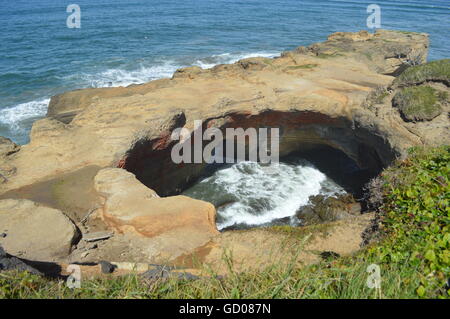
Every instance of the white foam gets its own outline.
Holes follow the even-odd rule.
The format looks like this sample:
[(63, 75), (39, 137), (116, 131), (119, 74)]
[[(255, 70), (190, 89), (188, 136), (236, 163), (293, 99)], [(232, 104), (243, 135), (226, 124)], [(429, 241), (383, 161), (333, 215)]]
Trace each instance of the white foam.
[(176, 70), (181, 67), (173, 62), (169, 61), (159, 65), (147, 66), (141, 66), (135, 70), (115, 69), (109, 69), (98, 74), (82, 74), (81, 77), (83, 82), (85, 82), (85, 86), (96, 87), (108, 87), (127, 86), (133, 84), (139, 84), (148, 82), (152, 80), (171, 77)]
[(37, 100), (24, 103), (2, 109), (0, 109), (0, 123), (10, 126), (10, 128), (17, 131), (26, 129), (21, 125), (24, 121), (45, 116), (48, 106), (50, 99), (46, 98), (46, 99)]
[(236, 54), (224, 53), (198, 60), (190, 64), (183, 64), (172, 60), (168, 60), (155, 65), (147, 66), (141, 65), (137, 68), (132, 70), (121, 68), (110, 69), (96, 74), (84, 73), (75, 75), (76, 79), (83, 83), (79, 86), (98, 87), (108, 87), (127, 86), (133, 84), (141, 84), (152, 80), (171, 77), (176, 70), (183, 67), (194, 66), (199, 66), (205, 69), (211, 68), (219, 64), (228, 64), (237, 62), (239, 60), (252, 57), (266, 57), (270, 58), (279, 55), (279, 52), (256, 52), (252, 53), (244, 53)]
[[(218, 171), (212, 176), (200, 182), (203, 183), (214, 183), (224, 192), (232, 195), (232, 197), (238, 200), (218, 210), (219, 221), (217, 226), (219, 230), (238, 224), (245, 224), (251, 226), (256, 226), (268, 223), (278, 219), (294, 216), (299, 208), (308, 204), (309, 197), (320, 194), (322, 189), (322, 183), (328, 179), (324, 174), (307, 162), (304, 161), (296, 165), (282, 163), (265, 166), (252, 162), (243, 162)], [(328, 191), (327, 196), (344, 191), (336, 184), (332, 191)]]
[[(177, 69), (188, 66), (168, 59), (167, 61), (152, 65), (141, 65), (133, 69), (121, 68), (110, 69), (97, 73), (78, 73), (62, 78), (63, 82), (70, 83), (80, 88), (87, 87), (108, 87), (127, 86), (133, 84), (141, 84), (152, 80), (171, 77)], [(0, 123), (8, 126), (10, 130), (18, 134), (24, 134), (30, 126), (29, 120), (45, 116), (50, 99), (46, 97), (41, 99), (28, 102), (5, 108), (0, 110)], [(197, 61), (190, 65), (200, 66), (203, 68), (209, 68), (215, 65), (225, 63), (233, 63), (244, 58), (261, 56), (262, 57), (273, 57), (279, 53), (259, 52), (255, 53), (233, 54), (227, 53), (216, 55)]]
[(261, 57), (272, 58), (279, 55), (279, 52), (255, 52), (253, 53), (243, 53), (237, 54), (225, 53), (217, 55), (212, 56), (207, 58), (197, 60), (193, 65), (198, 66), (204, 69), (208, 69), (213, 67), (219, 64), (231, 64), (243, 59), (255, 57)]

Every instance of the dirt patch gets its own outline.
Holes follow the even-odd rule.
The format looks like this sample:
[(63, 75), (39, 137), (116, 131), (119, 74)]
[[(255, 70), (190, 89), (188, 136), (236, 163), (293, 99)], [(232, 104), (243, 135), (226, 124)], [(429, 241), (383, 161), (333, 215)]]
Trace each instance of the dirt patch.
[(301, 266), (319, 262), (323, 252), (332, 252), (342, 256), (350, 255), (358, 251), (363, 243), (363, 233), (371, 224), (375, 213), (367, 213), (360, 216), (340, 221), (325, 224), (302, 227), (278, 226), (267, 228), (263, 228), (225, 232), (215, 238), (208, 244), (199, 248), (191, 254), (182, 256), (174, 261), (175, 265), (183, 267), (197, 267), (197, 265), (208, 265), (220, 274), (226, 274), (232, 268), (236, 271), (258, 270), (273, 265), (275, 260), (278, 264), (294, 263)]

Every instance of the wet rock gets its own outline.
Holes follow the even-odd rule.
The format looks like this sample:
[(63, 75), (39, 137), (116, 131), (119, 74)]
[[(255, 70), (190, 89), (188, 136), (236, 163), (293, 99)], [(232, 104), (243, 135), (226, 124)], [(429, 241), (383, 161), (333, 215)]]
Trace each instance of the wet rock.
[(320, 195), (310, 197), (310, 201), (309, 205), (300, 208), (296, 215), (302, 222), (303, 226), (322, 223), (335, 221), (350, 218), (359, 215), (361, 212), (361, 205), (355, 201), (351, 195), (348, 194), (336, 197), (327, 197)]
[(301, 225), (311, 225), (318, 224), (322, 222), (322, 220), (319, 216), (315, 211), (313, 207), (309, 206), (304, 206), (298, 210), (296, 214), (297, 218), (301, 221)]

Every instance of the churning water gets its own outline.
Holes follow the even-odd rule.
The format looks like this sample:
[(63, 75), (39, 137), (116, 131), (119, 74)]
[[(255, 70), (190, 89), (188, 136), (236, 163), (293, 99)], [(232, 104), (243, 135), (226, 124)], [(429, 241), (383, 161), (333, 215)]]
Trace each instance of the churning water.
[(346, 192), (310, 163), (304, 160), (299, 159), (294, 161), (275, 163), (268, 165), (252, 162), (242, 162), (217, 170), (213, 175), (202, 180), (187, 190), (182, 194), (198, 199), (209, 201), (217, 207), (217, 226), (219, 230), (230, 228), (244, 228), (270, 225), (280, 223), (296, 225), (299, 221), (295, 216), (299, 208), (308, 204), (309, 196), (320, 195), (330, 196)]

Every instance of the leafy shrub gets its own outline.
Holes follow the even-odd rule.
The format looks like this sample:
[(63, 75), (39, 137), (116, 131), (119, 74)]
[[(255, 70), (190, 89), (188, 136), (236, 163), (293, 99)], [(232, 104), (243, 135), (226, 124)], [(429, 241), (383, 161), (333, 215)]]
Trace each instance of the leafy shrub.
[(445, 146), (432, 150), (412, 149), (408, 159), (399, 163), (385, 172), (384, 177), (387, 182), (385, 186), (385, 203), (383, 207), (384, 214), (382, 218), (388, 242), (375, 249), (387, 262), (398, 262), (402, 260), (408, 260), (408, 267), (413, 266), (419, 267), (420, 286), (416, 288), (418, 296), (425, 297), (449, 296), (450, 290), (448, 283), (450, 276), (450, 160), (450, 146)]

